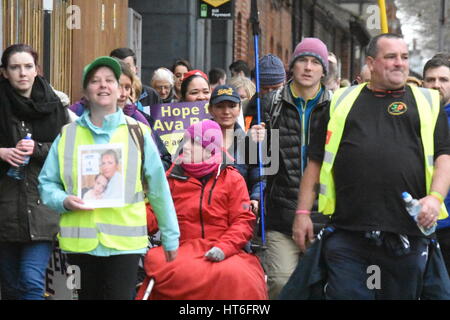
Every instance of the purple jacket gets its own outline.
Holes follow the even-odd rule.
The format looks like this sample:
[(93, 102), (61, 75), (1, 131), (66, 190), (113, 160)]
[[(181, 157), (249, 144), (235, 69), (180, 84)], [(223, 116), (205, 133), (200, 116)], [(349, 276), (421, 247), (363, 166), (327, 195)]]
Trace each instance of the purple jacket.
[(145, 124), (150, 127), (150, 125), (149, 123), (143, 114), (138, 110), (136, 105), (133, 103), (131, 104), (127, 104), (123, 109), (124, 114), (131, 117), (137, 121), (141, 122)]

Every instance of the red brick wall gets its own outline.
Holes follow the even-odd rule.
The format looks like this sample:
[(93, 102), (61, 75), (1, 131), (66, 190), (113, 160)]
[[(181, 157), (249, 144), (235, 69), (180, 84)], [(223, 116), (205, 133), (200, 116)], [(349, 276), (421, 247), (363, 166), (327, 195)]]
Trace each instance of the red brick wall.
[(341, 78), (345, 78), (350, 80), (351, 82), (353, 79), (353, 75), (350, 74), (351, 56), (351, 42), (349, 38), (344, 35), (343, 34), (341, 40), (340, 45), (340, 52), (336, 52), (336, 54), (340, 57), (341, 61)]
[[(258, 6), (261, 31), (259, 46), (259, 52), (260, 56), (270, 53), (277, 55), (287, 66), (293, 50), (292, 45), (292, 6), (288, 4), (291, 1), (284, 1), (284, 5), (279, 8), (273, 8), (272, 1), (262, 0), (258, 0)], [(251, 4), (251, 0), (235, 0), (234, 44), (234, 60), (240, 59), (245, 61), (252, 67), (254, 67), (254, 43), (251, 23), (249, 22), (250, 16)]]
[(249, 0), (235, 0), (235, 9), (234, 32), (234, 54), (233, 60), (242, 60), (247, 61), (247, 58), (249, 50), (248, 45), (251, 35), (249, 35), (247, 30), (249, 22), (251, 1)]

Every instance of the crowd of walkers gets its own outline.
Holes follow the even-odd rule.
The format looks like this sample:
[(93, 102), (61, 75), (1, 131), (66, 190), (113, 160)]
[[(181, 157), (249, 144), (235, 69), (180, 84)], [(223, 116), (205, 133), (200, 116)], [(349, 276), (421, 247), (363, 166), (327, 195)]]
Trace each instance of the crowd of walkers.
[[(355, 79), (340, 79), (340, 60), (319, 38), (303, 38), (286, 64), (273, 54), (265, 54), (259, 61), (259, 93), (255, 93), (255, 75), (244, 61), (234, 61), (229, 67), (231, 78), (224, 69), (199, 70), (183, 59), (155, 70), (147, 87), (138, 77), (135, 53), (127, 47), (113, 50), (109, 56), (97, 57), (84, 68), (82, 76), (82, 98), (70, 105), (68, 97), (54, 89), (39, 73), (37, 52), (27, 44), (14, 44), (3, 51), (0, 70), (0, 267), (1, 299), (45, 299), (45, 272), (53, 249), (57, 246), (67, 255), (68, 263), (81, 269), (81, 288), (77, 292), (78, 300), (113, 299), (195, 300), (338, 299), (450, 299), (450, 221), (448, 217), (450, 174), (450, 54), (440, 52), (424, 64), (423, 79), (410, 76), (407, 44), (400, 35), (382, 34), (373, 38), (367, 47), (366, 62)], [(205, 101), (210, 118), (187, 127), (176, 155), (171, 155), (153, 127), (155, 123), (150, 111), (157, 104)], [(421, 203), (416, 220), (409, 215), (401, 193), (408, 192)], [(268, 146), (269, 150), (255, 163), (249, 159), (257, 144)], [(368, 286), (369, 266), (379, 267), (379, 285)], [(149, 236), (159, 232), (160, 246), (149, 245)], [(437, 232), (425, 236), (420, 230), (437, 226)], [(24, 172), (21, 177), (10, 173), (17, 167)], [(139, 279), (140, 260), (145, 276)], [(261, 109), (261, 122), (257, 122), (258, 105)], [(264, 230), (259, 222), (264, 213)]]

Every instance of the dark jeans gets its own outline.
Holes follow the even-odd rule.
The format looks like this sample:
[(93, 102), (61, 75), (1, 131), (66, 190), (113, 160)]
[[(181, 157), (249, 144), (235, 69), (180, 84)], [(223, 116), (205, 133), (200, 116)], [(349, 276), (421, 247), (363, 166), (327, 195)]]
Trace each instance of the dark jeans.
[(450, 227), (446, 228), (436, 230), (437, 239), (438, 239), (443, 257), (447, 270), (448, 272), (450, 269)]
[(53, 248), (53, 243), (49, 241), (44, 241), (40, 242), (20, 243), (0, 243), (0, 271), (1, 299), (6, 300), (44, 300), (45, 284), (45, 273)]
[(79, 300), (131, 300), (134, 289), (136, 285), (139, 258), (142, 256), (138, 254), (128, 254), (105, 257), (101, 257), (84, 254), (68, 254), (68, 260), (71, 265), (75, 265), (80, 268), (81, 284), (81, 288), (78, 292)]
[[(365, 300), (384, 299), (419, 299), (423, 283), (423, 277), (428, 257), (428, 241), (424, 238), (417, 238), (409, 237), (411, 249), (409, 253), (398, 256), (394, 255), (385, 243), (377, 246), (374, 241), (364, 237), (364, 233), (336, 230), (326, 241), (324, 245), (324, 256), (328, 271), (328, 282), (326, 289), (326, 299), (356, 299)], [(368, 269), (370, 265), (379, 271), (379, 287), (373, 286), (376, 282), (372, 281), (376, 275), (375, 269)]]

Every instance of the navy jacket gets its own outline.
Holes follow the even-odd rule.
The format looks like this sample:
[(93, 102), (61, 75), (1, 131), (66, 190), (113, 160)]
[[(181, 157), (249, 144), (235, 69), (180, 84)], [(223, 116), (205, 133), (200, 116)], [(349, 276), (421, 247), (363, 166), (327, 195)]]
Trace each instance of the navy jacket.
[[(246, 182), (251, 200), (260, 200), (260, 181), (261, 179), (264, 192), (265, 184), (264, 176), (260, 179), (258, 163), (251, 163), (250, 158), (251, 158), (249, 153), (251, 149), (248, 144), (253, 143), (251, 139), (243, 130), (237, 122), (234, 129), (234, 142), (230, 148), (227, 151), (233, 159), (232, 163), (228, 163), (232, 166), (235, 167), (244, 178)], [(256, 143), (255, 148), (256, 150)]]

